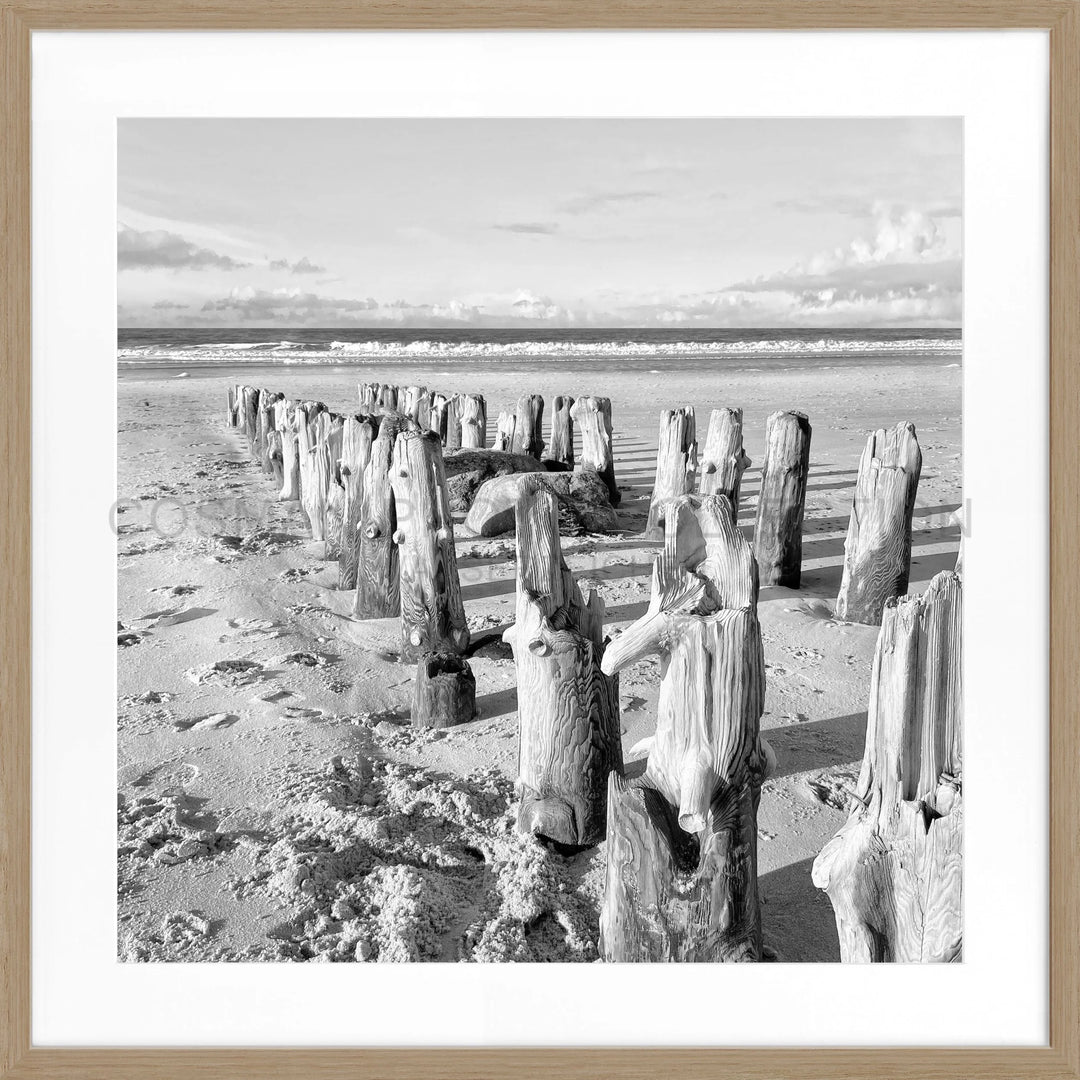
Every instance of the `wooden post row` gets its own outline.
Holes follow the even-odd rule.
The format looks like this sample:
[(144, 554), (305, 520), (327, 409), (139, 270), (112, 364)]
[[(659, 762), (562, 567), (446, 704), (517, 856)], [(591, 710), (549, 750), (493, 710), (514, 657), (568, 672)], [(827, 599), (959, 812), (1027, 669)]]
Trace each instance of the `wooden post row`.
[(962, 837), (961, 645), (962, 585), (955, 572), (938, 573), (922, 596), (893, 598), (886, 601), (873, 664), (864, 758), (848, 821), (823, 849), (813, 864), (813, 883), (827, 892), (835, 913), (843, 962), (949, 962), (962, 960)]
[(764, 669), (761, 634), (756, 613), (758, 578), (752, 550), (735, 525), (727, 497), (682, 495), (671, 502), (665, 522), (665, 546), (655, 565), (649, 611), (608, 645), (602, 668), (612, 674), (653, 653), (664, 657), (656, 733), (647, 743), (648, 757), (643, 773), (610, 776), (606, 886), (601, 916), (601, 953), (607, 961), (758, 961), (762, 951), (757, 875), (757, 805), (772, 753), (758, 734), (764, 699)]
[(811, 427), (807, 416), (800, 411), (774, 412), (767, 420), (766, 443), (755, 527), (754, 546), (762, 584), (798, 588), (801, 581), (802, 529), (809, 462)]
[(574, 467), (574, 428), (571, 413), (575, 398), (567, 396), (555, 396), (552, 402), (551, 425), (551, 437), (543, 455), (545, 462), (557, 462), (568, 470)]
[(515, 422), (512, 444), (510, 448), (513, 452), (539, 458), (543, 450), (542, 425), (544, 406), (543, 396), (536, 394), (524, 394), (519, 397), (516, 407)]
[(515, 509), (517, 562), (516, 621), (503, 635), (513, 650), (516, 667), (519, 717), (519, 828), (574, 850), (593, 845), (604, 839), (608, 775), (622, 768), (617, 677), (600, 669), (604, 654), (603, 601), (594, 590), (585, 602), (563, 559), (559, 538), (557, 496), (539, 477), (530, 474), (523, 479)]

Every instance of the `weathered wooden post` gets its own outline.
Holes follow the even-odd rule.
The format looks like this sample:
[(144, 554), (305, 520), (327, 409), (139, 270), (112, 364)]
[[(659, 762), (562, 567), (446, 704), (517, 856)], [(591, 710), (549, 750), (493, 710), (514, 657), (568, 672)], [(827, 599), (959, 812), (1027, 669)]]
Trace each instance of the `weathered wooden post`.
[(516, 413), (512, 410), (505, 409), (500, 411), (497, 421), (493, 450), (511, 452), (515, 441), (516, 429)]
[(451, 400), (443, 393), (435, 391), (430, 394), (430, 415), (429, 426), (432, 431), (439, 435), (440, 439), (445, 448), (447, 432), (447, 416)]
[(612, 445), (611, 403), (608, 397), (583, 397), (576, 400), (570, 411), (571, 415), (581, 432), (582, 444), (581, 458), (577, 465), (578, 470), (590, 469), (597, 472), (608, 488), (612, 507), (620, 503), (620, 493), (615, 481)]
[(516, 406), (514, 434), (511, 448), (512, 452), (539, 458), (543, 449), (542, 426), (544, 403), (543, 396), (536, 394), (524, 394), (519, 397)]
[(404, 419), (392, 413), (381, 418), (378, 434), (372, 444), (369, 462), (364, 474), (360, 516), (358, 569), (354, 615), (361, 619), (392, 617), (400, 614), (398, 547), (393, 538), (397, 527), (396, 509), (391, 480), (394, 446)]
[(237, 394), (238, 386), (230, 383), (227, 387), (227, 422), (229, 426), (234, 428), (238, 426), (238, 416), (239, 412), (237, 400)]
[(910, 571), (912, 518), (921, 471), (921, 452), (913, 423), (903, 421), (890, 430), (880, 429), (870, 434), (860, 460), (845, 546), (843, 574), (836, 606), (837, 617), (853, 622), (879, 625), (886, 599), (906, 594)]
[(418, 423), (421, 423), (421, 415), (427, 391), (425, 387), (413, 385), (406, 387), (398, 395), (398, 407), (401, 412)]
[(813, 883), (828, 893), (836, 918), (843, 962), (949, 962), (962, 960), (963, 809), (962, 797), (961, 679), (962, 585), (955, 572), (936, 574), (925, 594), (887, 599), (873, 664), (864, 758), (848, 821), (819, 854), (812, 868)]
[(398, 388), (395, 386), (383, 384), (380, 390), (379, 397), (379, 404), (385, 409), (392, 411), (397, 411), (398, 407)]
[(340, 550), (338, 588), (343, 589), (356, 589), (360, 552), (359, 529), (362, 505), (364, 472), (370, 460), (372, 444), (376, 435), (375, 424), (370, 420), (355, 415), (345, 418), (340, 469), (344, 491), (344, 506)]
[(242, 411), (243, 427), (249, 443), (249, 449), (254, 453), (258, 429), (258, 409), (259, 389), (244, 385), (243, 390)]
[(280, 488), (283, 483), (283, 442), (281, 433), (272, 427), (267, 434), (267, 448), (266, 455), (269, 462), (274, 482)]
[(451, 396), (446, 409), (446, 426), (444, 444), (446, 450), (453, 450), (461, 447), (462, 429), (460, 414), (463, 396), (456, 394)]
[(394, 538), (399, 547), (399, 565), (403, 659), (416, 661), (428, 653), (461, 655), (468, 646), (469, 634), (461, 595), (456, 558), (452, 516), (440, 443), (431, 432), (403, 431), (395, 440), (391, 477), (397, 520)]
[(564, 561), (559, 540), (558, 498), (536, 475), (523, 478), (515, 511), (517, 560), (516, 621), (503, 635), (513, 650), (516, 665), (519, 717), (519, 787), (522, 800), (518, 816), (519, 829), (573, 848), (590, 846), (604, 839), (608, 774), (622, 768), (617, 677), (602, 673), (604, 601), (592, 590), (586, 603)]
[(270, 433), (275, 427), (275, 404), (283, 395), (265, 390), (260, 390), (257, 409), (257, 417), (258, 429), (257, 436), (258, 458), (264, 474), (271, 476), (275, 474), (270, 454), (269, 437)]
[(767, 418), (766, 442), (755, 527), (754, 546), (762, 584), (798, 588), (801, 581), (802, 529), (809, 462), (811, 427), (807, 415), (798, 411), (774, 412)]
[(457, 398), (460, 433), (460, 447), (470, 449), (482, 449), (486, 447), (487, 433), (487, 411), (485, 397), (477, 394), (461, 394)]
[(742, 475), (751, 462), (745, 452), (743, 442), (743, 409), (722, 407), (712, 411), (700, 469), (699, 493), (703, 495), (724, 495), (729, 499), (736, 521), (738, 516)]
[(300, 485), (301, 481), (297, 423), (302, 422), (303, 412), (297, 405), (293, 412), (293, 418), (300, 416), (301, 420), (291, 419), (281, 431), (283, 483), (278, 496), (278, 501), (294, 501), (300, 499)]
[(656, 474), (644, 538), (652, 540), (663, 540), (665, 533), (665, 519), (666, 509), (673, 499), (692, 492), (696, 482), (697, 454), (695, 411), (691, 406), (672, 410), (661, 410)]
[(684, 496), (672, 500), (666, 517), (664, 549), (654, 565), (652, 598), (646, 614), (609, 644), (603, 663), (604, 672), (618, 672), (649, 653), (664, 656), (656, 733), (649, 743), (645, 770), (625, 778), (612, 773), (609, 785), (606, 891), (601, 914), (601, 953), (607, 961), (755, 961), (761, 959), (760, 911), (757, 884), (757, 803), (772, 753), (758, 734), (764, 699), (764, 662), (756, 610), (758, 579), (752, 550), (736, 527), (726, 496)]
[(552, 403), (551, 424), (551, 437), (543, 456), (545, 461), (558, 462), (569, 470), (574, 467), (574, 428), (571, 412), (574, 402), (573, 396), (555, 396)]
[(412, 724), (417, 727), (444, 728), (471, 721), (476, 716), (475, 697), (475, 679), (470, 666), (463, 657), (443, 654), (427, 653), (418, 662), (411, 717)]

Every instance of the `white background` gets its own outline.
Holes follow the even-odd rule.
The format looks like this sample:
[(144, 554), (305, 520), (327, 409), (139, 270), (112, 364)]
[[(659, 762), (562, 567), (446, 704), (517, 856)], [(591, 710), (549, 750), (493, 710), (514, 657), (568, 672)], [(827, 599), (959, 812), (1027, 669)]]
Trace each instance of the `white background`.
[[(1047, 39), (1042, 33), (149, 34), (38, 33), (33, 37), (34, 445), (33, 1039), (36, 1044), (733, 1044), (1038, 1044), (1047, 1042), (1047, 146)], [(973, 528), (965, 546), (965, 708), (966, 926), (964, 964), (939, 967), (808, 965), (124, 965), (115, 961), (115, 547), (107, 513), (115, 497), (115, 125), (124, 116), (699, 116), (962, 115), (965, 120), (964, 464)]]

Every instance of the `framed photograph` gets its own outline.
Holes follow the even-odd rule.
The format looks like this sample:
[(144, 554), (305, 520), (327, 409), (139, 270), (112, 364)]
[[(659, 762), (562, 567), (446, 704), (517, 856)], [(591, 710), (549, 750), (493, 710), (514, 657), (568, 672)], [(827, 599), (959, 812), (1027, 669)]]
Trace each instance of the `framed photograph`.
[(3, 385), (8, 399), (2, 741), (3, 1076), (648, 1075), (1066, 1077), (1077, 1075), (1075, 711), (1077, 450), (1077, 5), (670, 6), (646, 13), (563, 6), (266, 10), (238, 3), (177, 13), (134, 5), (5, 6)]

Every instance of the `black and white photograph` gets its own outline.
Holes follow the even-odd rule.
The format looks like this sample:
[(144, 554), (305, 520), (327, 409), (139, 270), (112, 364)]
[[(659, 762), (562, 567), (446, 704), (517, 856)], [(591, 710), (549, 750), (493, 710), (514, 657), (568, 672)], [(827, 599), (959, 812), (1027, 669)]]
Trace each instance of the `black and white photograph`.
[(962, 643), (962, 207), (963, 121), (946, 117), (840, 118), (118, 119), (117, 136), (117, 956), (121, 962), (548, 963), (737, 962), (934, 963), (963, 961)]

